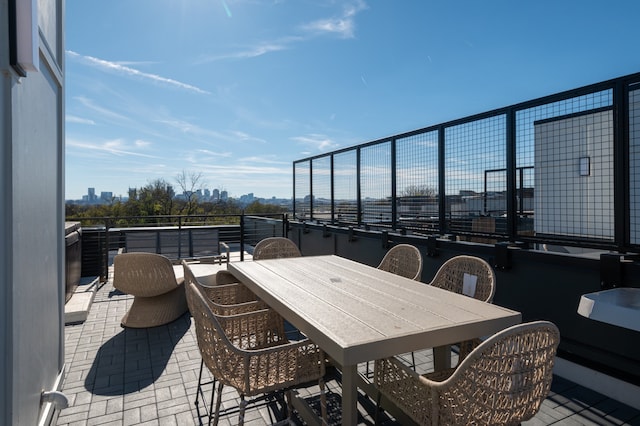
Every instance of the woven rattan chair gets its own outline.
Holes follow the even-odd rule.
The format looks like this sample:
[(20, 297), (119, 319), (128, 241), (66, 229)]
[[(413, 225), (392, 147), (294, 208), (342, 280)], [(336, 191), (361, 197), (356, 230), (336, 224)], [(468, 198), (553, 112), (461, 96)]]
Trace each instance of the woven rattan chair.
[(241, 398), (239, 410), (239, 425), (244, 425), (244, 413), (248, 403), (246, 397), (284, 391), (288, 401), (288, 418), (292, 415), (291, 392), (293, 388), (316, 381), (320, 382), (322, 417), (326, 424), (326, 399), (324, 391), (325, 357), (323, 351), (316, 345), (308, 340), (291, 343), (285, 339), (280, 340), (282, 319), (272, 310), (262, 310), (227, 316), (215, 315), (205, 296), (194, 283), (189, 283), (187, 294), (195, 324), (198, 345), (205, 364), (218, 382), (216, 405), (213, 419), (214, 425), (218, 423), (223, 386), (231, 386), (237, 390)]
[(227, 270), (219, 270), (216, 274), (215, 279), (215, 283), (218, 285), (226, 284), (239, 283), (238, 279), (232, 274)]
[(269, 237), (258, 242), (255, 246), (253, 252), (253, 260), (261, 260), (281, 258), (299, 257), (301, 256), (301, 252), (293, 241), (284, 237)]
[[(253, 253), (253, 260), (257, 261), (262, 260), (283, 258), (302, 257), (301, 252), (293, 241), (284, 237), (268, 237), (258, 242), (255, 247)], [(304, 337), (301, 332), (288, 322), (285, 321), (289, 336), (292, 340)]]
[(390, 249), (385, 255), (378, 266), (379, 269), (415, 280), (420, 280), (423, 266), (423, 262), (421, 253), (415, 246), (407, 244), (399, 244)]
[[(495, 292), (495, 274), (491, 266), (484, 260), (478, 257), (465, 255), (460, 255), (447, 260), (439, 269), (433, 279), (429, 284), (433, 286), (457, 293), (466, 295), (485, 302), (492, 303)], [(459, 362), (481, 343), (480, 338), (458, 343), (459, 348), (459, 352), (458, 356)], [(467, 284), (465, 287), (465, 276), (466, 275)], [(468, 284), (471, 281), (473, 285)]]
[[(439, 288), (442, 288), (460, 294), (465, 294), (476, 299), (488, 302), (492, 302), (495, 291), (495, 274), (491, 266), (484, 260), (478, 257), (465, 255), (460, 255), (447, 260), (439, 269), (433, 279), (429, 284)], [(476, 277), (475, 288), (472, 295), (464, 291), (464, 275)]]
[[(407, 244), (398, 244), (390, 249), (385, 255), (377, 268), (391, 273), (415, 280), (420, 280), (423, 266), (423, 261), (421, 253), (415, 246)], [(415, 370), (415, 355), (411, 351), (411, 365)], [(367, 362), (366, 370), (368, 376), (370, 371), (369, 362)]]
[[(266, 309), (270, 308), (264, 302), (257, 300), (255, 294), (242, 284), (238, 283), (223, 284), (210, 286), (199, 282), (187, 262), (182, 259), (182, 264), (184, 272), (184, 280), (186, 289), (192, 282), (203, 294), (208, 299), (210, 307), (215, 314), (226, 316)], [(203, 383), (204, 360), (201, 361), (196, 392), (195, 405), (198, 406), (200, 396), (205, 397), (201, 386), (211, 384), (213, 389), (208, 411), (211, 416), (214, 397), (216, 379), (209, 381)], [(282, 320), (278, 331), (284, 336), (284, 325)], [(274, 334), (273, 341), (277, 343), (278, 334)], [(194, 308), (189, 305), (190, 312)], [(191, 300), (187, 298), (188, 303)]]
[(383, 395), (393, 404), (401, 408), (411, 419), (422, 425), (516, 425), (533, 417), (550, 391), (554, 359), (560, 337), (556, 325), (546, 321), (537, 321), (508, 328), (490, 337), (474, 350), (457, 368), (421, 376), (393, 358), (376, 360), (374, 382), (379, 392), (378, 403)]
[(170, 323), (185, 313), (188, 309), (184, 289), (183, 281), (176, 278), (171, 262), (167, 257), (152, 253), (122, 253), (115, 256), (114, 261), (114, 273), (113, 284), (116, 289), (134, 296), (133, 303), (121, 321), (122, 327), (141, 328), (152, 327)]

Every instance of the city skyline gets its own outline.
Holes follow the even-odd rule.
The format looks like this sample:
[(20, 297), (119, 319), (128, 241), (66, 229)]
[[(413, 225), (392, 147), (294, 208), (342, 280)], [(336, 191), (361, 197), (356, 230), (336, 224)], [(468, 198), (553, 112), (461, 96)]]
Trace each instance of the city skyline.
[[(257, 196), (251, 192), (239, 195), (231, 194), (227, 190), (218, 188), (195, 188), (195, 192), (199, 197), (207, 201), (232, 199), (239, 200), (271, 200), (275, 199), (280, 200), (284, 199), (289, 200), (292, 198), (284, 198), (273, 196)], [(129, 188), (126, 194), (117, 194), (112, 191), (97, 191), (95, 187), (87, 187), (86, 193), (77, 198), (66, 198), (66, 202), (94, 203), (107, 202), (115, 199), (123, 201), (127, 200), (130, 196), (132, 191), (136, 191), (142, 188)], [(186, 191), (179, 192), (175, 190), (175, 186), (170, 185), (174, 191), (176, 197), (183, 196)]]
[(139, 188), (161, 177), (170, 183), (180, 172), (202, 173), (204, 186), (226, 188), (230, 194), (256, 193), (290, 199), (293, 193), (293, 161), (563, 91), (640, 71), (640, 64), (633, 53), (640, 31), (636, 21), (640, 3), (624, 0), (614, 4), (599, 1), (477, 2), (419, 2), (310, 0), (305, 2), (236, 0), (175, 2), (167, 0), (66, 1), (65, 101), (66, 167), (65, 199), (79, 199), (88, 184), (125, 195), (129, 187)]

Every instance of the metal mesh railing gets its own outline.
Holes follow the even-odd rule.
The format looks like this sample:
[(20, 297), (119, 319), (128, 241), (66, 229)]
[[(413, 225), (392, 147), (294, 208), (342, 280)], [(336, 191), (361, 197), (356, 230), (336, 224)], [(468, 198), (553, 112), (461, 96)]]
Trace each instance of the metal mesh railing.
[(358, 178), (357, 167), (357, 150), (351, 150), (334, 155), (334, 171), (333, 175), (334, 185), (334, 191), (333, 206), (336, 220), (340, 223), (359, 223), (358, 204), (358, 186), (357, 182)]
[(636, 245), (640, 245), (640, 84), (636, 84), (629, 92), (628, 98), (629, 108), (629, 201), (630, 219), (629, 224), (630, 244)]
[[(506, 168), (506, 120), (504, 114), (468, 122), (445, 128), (445, 162), (444, 171), (445, 179), (446, 209), (448, 221), (447, 227), (452, 232), (465, 232), (473, 231), (473, 225), (478, 217), (491, 216), (502, 216), (506, 211), (506, 173), (495, 173), (487, 174), (486, 171)], [(487, 198), (491, 201), (490, 212), (487, 203)], [(494, 228), (485, 231), (495, 232)]]
[[(430, 234), (490, 237), (494, 239), (563, 243), (576, 246), (635, 249), (640, 243), (640, 77), (639, 73), (376, 141), (294, 162), (295, 182), (294, 218), (381, 228), (401, 229)], [(310, 194), (310, 200), (322, 199), (322, 205), (310, 215), (302, 194)], [(312, 177), (298, 175), (312, 171)]]
[(389, 173), (391, 166), (391, 142), (367, 146), (361, 149), (360, 160), (360, 176), (362, 211), (362, 220), (366, 223), (375, 224), (381, 226), (391, 226), (392, 220), (391, 195), (392, 190), (391, 181), (391, 173)]
[(327, 221), (332, 220), (331, 200), (332, 198), (331, 175), (331, 157), (323, 157), (312, 160), (312, 174), (311, 179), (313, 191), (313, 217), (317, 219)]
[(434, 230), (438, 229), (438, 225), (440, 210), (439, 206), (438, 165), (438, 134), (435, 130), (397, 139), (396, 144), (396, 203), (397, 221), (400, 226), (407, 229), (422, 230), (427, 229)]

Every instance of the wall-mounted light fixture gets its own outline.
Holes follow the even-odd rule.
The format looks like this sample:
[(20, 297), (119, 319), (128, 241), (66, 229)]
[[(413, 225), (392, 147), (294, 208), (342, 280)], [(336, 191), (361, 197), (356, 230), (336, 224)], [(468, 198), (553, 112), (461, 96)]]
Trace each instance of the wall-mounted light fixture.
[(38, 71), (39, 52), (38, 51), (38, 23), (37, 0), (9, 0), (8, 4), (9, 18), (10, 64), (20, 76), (25, 77), (28, 71)]
[(582, 176), (590, 176), (590, 157), (583, 157), (579, 158), (579, 175)]

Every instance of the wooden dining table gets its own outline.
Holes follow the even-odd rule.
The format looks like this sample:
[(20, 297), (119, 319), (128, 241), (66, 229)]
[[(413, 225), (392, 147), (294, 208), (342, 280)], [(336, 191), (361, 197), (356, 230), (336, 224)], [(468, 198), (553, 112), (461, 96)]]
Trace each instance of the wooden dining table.
[(486, 336), (521, 322), (521, 313), (444, 290), (335, 255), (316, 256), (230, 263), (227, 269), (262, 299), (320, 347), (340, 366), (342, 373), (342, 425), (357, 425), (357, 364), (422, 349), (441, 347), (478, 337)]

